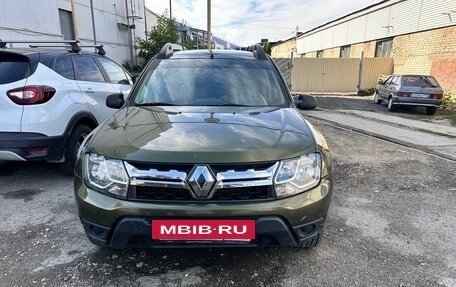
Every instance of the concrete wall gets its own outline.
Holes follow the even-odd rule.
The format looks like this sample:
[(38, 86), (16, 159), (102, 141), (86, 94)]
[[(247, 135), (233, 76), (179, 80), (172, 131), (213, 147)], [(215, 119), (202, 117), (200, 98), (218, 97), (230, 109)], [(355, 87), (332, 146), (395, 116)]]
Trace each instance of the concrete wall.
[[(18, 40), (37, 41), (52, 40), (56, 41), (63, 40), (63, 36), (61, 32), (58, 9), (72, 11), (70, 0), (42, 0), (38, 1), (16, 0), (0, 0), (0, 37), (4, 40)], [(126, 9), (124, 0), (93, 0), (94, 9), (97, 44), (103, 44), (108, 56), (120, 62), (130, 59), (129, 37), (128, 29), (119, 27), (117, 23), (122, 23), (126, 24)], [(76, 26), (81, 44), (93, 44), (93, 37), (90, 4), (90, 0), (75, 0), (75, 6)], [(134, 8), (134, 14), (143, 19), (135, 19), (135, 29), (132, 30), (136, 37), (145, 38), (144, 0), (131, 0)], [(21, 46), (19, 43), (13, 46)]]
[(340, 48), (338, 47), (330, 49), (328, 49), (324, 50), (323, 57), (326, 58), (339, 58), (340, 54)]
[(291, 53), (296, 47), (296, 40), (297, 39), (294, 38), (287, 40), (277, 44), (271, 47), (271, 57), (274, 58), (289, 58), (291, 57)]
[(360, 58), (363, 51), (364, 51), (364, 57), (373, 57), (375, 56), (375, 52), (376, 42), (374, 41), (369, 41), (371, 42), (361, 43), (351, 45), (350, 50), (350, 58)]
[(316, 52), (308, 52), (310, 53), (305, 53), (304, 58), (316, 58)]

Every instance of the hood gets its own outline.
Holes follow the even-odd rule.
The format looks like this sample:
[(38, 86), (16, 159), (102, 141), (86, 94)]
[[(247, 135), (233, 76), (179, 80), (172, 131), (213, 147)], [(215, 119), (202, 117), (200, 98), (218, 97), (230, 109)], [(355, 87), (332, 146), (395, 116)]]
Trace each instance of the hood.
[(307, 124), (298, 111), (292, 108), (197, 107), (127, 107), (120, 110), (100, 126), (93, 138), (89, 147), (90, 151), (107, 157), (132, 161), (179, 163), (202, 163), (255, 162), (272, 161), (295, 157), (316, 151), (315, 141)]

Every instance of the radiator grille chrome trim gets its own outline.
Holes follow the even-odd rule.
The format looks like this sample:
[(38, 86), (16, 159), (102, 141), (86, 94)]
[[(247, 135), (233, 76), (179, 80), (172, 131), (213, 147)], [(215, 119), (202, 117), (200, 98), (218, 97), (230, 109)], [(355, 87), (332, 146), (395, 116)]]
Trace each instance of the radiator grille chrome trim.
[[(273, 179), (280, 162), (271, 163), (270, 167), (264, 167), (258, 170), (251, 168), (244, 170), (240, 168), (236, 170), (230, 169), (223, 171), (214, 172), (216, 182), (211, 190), (206, 197), (197, 196), (191, 188), (189, 183), (191, 172), (181, 171), (174, 168), (164, 171), (162, 167), (158, 168), (154, 166), (149, 169), (140, 169), (134, 166), (134, 163), (125, 162), (125, 166), (130, 177), (130, 185), (133, 187), (139, 186), (144, 187), (171, 189), (181, 189), (188, 190), (194, 200), (210, 200), (216, 194), (217, 190), (221, 190), (260, 187), (269, 187), (273, 186)], [(207, 165), (213, 172), (215, 168), (211, 168), (211, 166)], [(194, 165), (196, 167), (203, 165)]]

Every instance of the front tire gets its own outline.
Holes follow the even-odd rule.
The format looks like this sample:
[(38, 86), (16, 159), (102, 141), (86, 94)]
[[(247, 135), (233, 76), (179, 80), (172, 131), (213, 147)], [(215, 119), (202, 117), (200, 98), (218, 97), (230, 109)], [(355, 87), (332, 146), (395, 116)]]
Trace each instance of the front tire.
[(381, 104), (382, 102), (382, 101), (379, 96), (378, 93), (378, 91), (376, 91), (374, 97), (374, 103), (377, 104)]
[(65, 155), (65, 161), (61, 165), (62, 170), (65, 175), (73, 175), (76, 162), (77, 153), (81, 144), (85, 138), (92, 130), (91, 128), (85, 125), (77, 125), (73, 130), (69, 138), (66, 146)]
[(392, 97), (389, 97), (388, 102), (388, 111), (392, 112), (396, 110), (396, 108), (394, 104), (393, 106), (393, 101)]

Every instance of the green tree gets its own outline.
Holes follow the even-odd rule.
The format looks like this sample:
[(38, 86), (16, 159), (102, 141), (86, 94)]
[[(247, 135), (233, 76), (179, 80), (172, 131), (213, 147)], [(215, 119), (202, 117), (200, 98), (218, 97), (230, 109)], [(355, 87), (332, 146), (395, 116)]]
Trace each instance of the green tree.
[(176, 43), (179, 39), (179, 31), (175, 23), (174, 19), (170, 19), (167, 15), (167, 11), (165, 11), (158, 19), (157, 23), (147, 35), (147, 41), (137, 37), (137, 41), (139, 46), (139, 51), (138, 56), (144, 61), (144, 65), (148, 63), (151, 58), (158, 53), (163, 46), (167, 43)]
[(183, 45), (187, 50), (191, 50), (196, 49), (196, 38), (192, 39), (187, 39), (185, 43)]
[(265, 52), (266, 53), (269, 55), (271, 55), (271, 49), (269, 41), (266, 40), (262, 42), (261, 45), (262, 45)]

